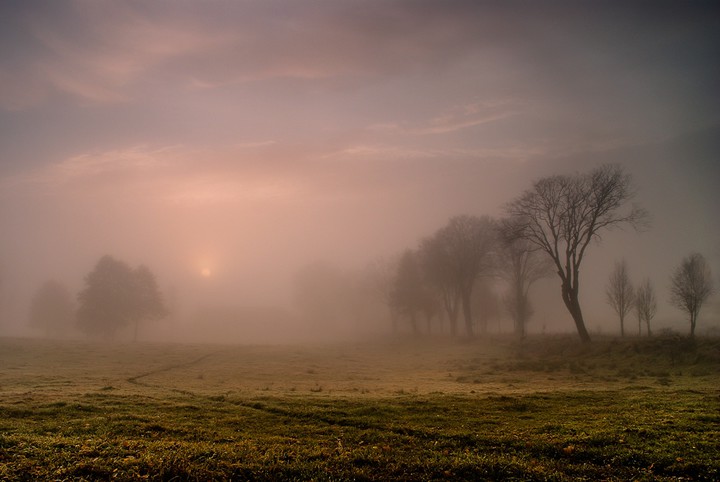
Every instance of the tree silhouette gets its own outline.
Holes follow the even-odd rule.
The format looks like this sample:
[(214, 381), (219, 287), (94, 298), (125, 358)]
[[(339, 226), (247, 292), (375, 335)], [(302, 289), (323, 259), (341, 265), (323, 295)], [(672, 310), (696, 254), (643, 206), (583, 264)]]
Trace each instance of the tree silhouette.
[(616, 263), (614, 270), (611, 274), (606, 289), (606, 300), (618, 315), (620, 320), (621, 336), (625, 336), (624, 329), (624, 321), (626, 316), (633, 307), (635, 300), (635, 291), (629, 278), (628, 270), (626, 261), (624, 259)]
[(635, 307), (638, 319), (639, 334), (641, 334), (641, 325), (643, 321), (646, 323), (647, 335), (651, 336), (650, 322), (655, 315), (657, 310), (657, 305), (655, 293), (652, 285), (649, 279), (646, 278), (644, 282), (637, 288), (635, 299)]
[(77, 312), (77, 322), (80, 329), (90, 335), (112, 338), (117, 331), (131, 323), (136, 323), (135, 336), (137, 336), (137, 322), (147, 318), (158, 318), (167, 314), (153, 274), (147, 267), (142, 266), (134, 270), (126, 263), (107, 255), (100, 259), (93, 270), (85, 277), (85, 287), (78, 295), (79, 306)]
[(451, 335), (455, 336), (457, 332), (457, 321), (461, 303), (459, 289), (454, 280), (448, 253), (441, 237), (437, 235), (425, 239), (420, 243), (419, 253), (420, 263), (424, 278), (428, 283), (439, 295), (441, 304), (448, 316)]
[(679, 309), (688, 312), (690, 325), (690, 336), (694, 337), (698, 317), (701, 307), (714, 290), (713, 281), (709, 265), (701, 254), (693, 253), (684, 259), (674, 272), (671, 278), (670, 302)]
[(456, 325), (458, 301), (462, 310), (468, 336), (473, 336), (472, 296), (473, 288), (478, 277), (483, 273), (489, 273), (493, 263), (493, 256), (496, 243), (496, 232), (495, 223), (487, 216), (479, 218), (474, 216), (463, 215), (451, 218), (447, 225), (436, 232), (432, 237), (425, 240), (421, 246), (429, 278), (439, 289), (450, 318), (452, 333), (456, 332)]
[(535, 182), (532, 188), (506, 206), (506, 212), (516, 220), (516, 235), (528, 240), (551, 257), (561, 281), (561, 293), (564, 304), (574, 320), (579, 336), (583, 342), (590, 342), (590, 336), (586, 328), (579, 300), (580, 286), (580, 269), (590, 242), (599, 238), (600, 231), (622, 225), (628, 225), (637, 229), (644, 225), (649, 215), (645, 210), (636, 206), (623, 210), (624, 205), (634, 196), (630, 177), (617, 166), (605, 165), (586, 174), (570, 176), (559, 175), (543, 178)]
[(501, 224), (500, 234), (501, 246), (499, 253), (499, 275), (509, 284), (509, 289), (503, 300), (506, 308), (514, 321), (516, 337), (522, 339), (526, 336), (526, 325), (533, 313), (533, 309), (529, 299), (529, 290), (535, 282), (551, 274), (552, 264), (530, 241), (518, 235), (516, 220), (510, 219), (504, 219)]

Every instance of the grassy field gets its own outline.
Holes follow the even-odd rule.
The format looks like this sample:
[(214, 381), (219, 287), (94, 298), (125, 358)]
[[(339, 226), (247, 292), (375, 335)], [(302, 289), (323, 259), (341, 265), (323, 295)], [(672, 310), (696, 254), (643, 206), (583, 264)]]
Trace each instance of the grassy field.
[(436, 479), (463, 480), (720, 480), (720, 340), (653, 339), (624, 341), (605, 339), (583, 347), (572, 336), (529, 339), (522, 346), (505, 339), (467, 341), (423, 340), (308, 346), (229, 346), (137, 344), (114, 345), (0, 338), (0, 479), (37, 480), (431, 480)]

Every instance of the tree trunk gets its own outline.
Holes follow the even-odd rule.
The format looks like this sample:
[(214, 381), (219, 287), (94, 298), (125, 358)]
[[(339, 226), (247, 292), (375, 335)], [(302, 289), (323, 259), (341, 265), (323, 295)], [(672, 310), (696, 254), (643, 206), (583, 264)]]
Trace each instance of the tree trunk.
[(562, 289), (563, 300), (576, 325), (577, 330), (581, 340), (584, 343), (589, 343), (591, 339), (585, 325), (581, 309), (579, 304), (577, 292), (571, 289), (564, 282)]
[(463, 290), (462, 297), (462, 306), (464, 319), (466, 327), (466, 332), (468, 337), (473, 337), (473, 324), (471, 306), (471, 297), (472, 289), (468, 290)]
[(457, 334), (458, 303), (458, 297), (456, 294), (454, 299), (451, 299), (449, 295), (446, 295), (445, 303), (446, 311), (448, 315), (449, 322), (450, 328), (450, 332), (453, 337)]
[(690, 336), (692, 338), (694, 338), (695, 334), (695, 330), (696, 324), (697, 314), (692, 312), (691, 311), (690, 323), (691, 327)]
[(621, 337), (623, 337), (625, 336), (624, 331), (624, 317), (622, 314), (620, 317), (621, 333)]
[(526, 326), (529, 316), (528, 314), (529, 310), (529, 303), (527, 294), (523, 291), (521, 287), (516, 287), (516, 294), (515, 298), (516, 310), (515, 320), (516, 326), (515, 328), (516, 334), (520, 340), (524, 339), (526, 335)]
[(516, 327), (516, 334), (519, 339), (522, 340), (526, 337), (526, 331), (525, 327), (526, 321), (524, 315), (525, 314), (521, 312), (517, 314)]

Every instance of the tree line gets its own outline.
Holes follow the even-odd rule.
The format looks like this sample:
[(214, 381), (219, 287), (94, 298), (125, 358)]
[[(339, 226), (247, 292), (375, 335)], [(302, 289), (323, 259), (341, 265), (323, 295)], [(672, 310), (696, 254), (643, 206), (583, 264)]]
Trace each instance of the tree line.
[(143, 321), (164, 318), (168, 313), (154, 275), (147, 266), (143, 265), (133, 268), (126, 263), (106, 254), (99, 260), (92, 271), (86, 276), (84, 288), (74, 298), (64, 285), (54, 280), (47, 281), (40, 287), (31, 300), (29, 322), (31, 326), (44, 330), (50, 335), (61, 335), (63, 331), (74, 326), (89, 336), (112, 339), (118, 330), (132, 325), (135, 340), (137, 340), (139, 324)]
[[(669, 301), (671, 305), (688, 314), (690, 327), (690, 336), (694, 337), (700, 310), (703, 304), (714, 293), (714, 286), (710, 268), (702, 253), (693, 253), (683, 259), (680, 265), (676, 267), (670, 279)], [(647, 337), (652, 335), (650, 323), (657, 310), (657, 300), (651, 279), (647, 278), (635, 289), (630, 279), (627, 263), (624, 259), (615, 265), (614, 270), (611, 274), (606, 287), (606, 300), (618, 315), (620, 323), (621, 336), (625, 336), (625, 317), (634, 309), (637, 316), (638, 326), (638, 334), (642, 335), (642, 327), (645, 323)]]
[[(645, 209), (630, 203), (635, 193), (631, 177), (617, 165), (605, 165), (586, 173), (545, 177), (533, 183), (532, 187), (505, 206), (505, 217), (501, 219), (463, 215), (451, 218), (445, 226), (420, 241), (418, 248), (405, 250), (390, 275), (384, 278), (381, 291), (395, 327), (399, 319), (407, 319), (414, 332), (419, 332), (419, 318), (424, 317), (428, 324), (434, 317), (447, 319), (453, 336), (459, 333), (458, 320), (462, 318), (465, 336), (474, 336), (476, 320), (482, 333), (486, 330), (486, 320), (481, 316), (474, 316), (473, 311), (484, 309), (473, 302), (478, 280), (502, 279), (507, 287), (501, 303), (513, 320), (516, 336), (523, 338), (533, 311), (529, 296), (530, 287), (539, 279), (556, 274), (561, 282), (560, 296), (583, 342), (591, 341), (580, 302), (581, 268), (591, 243), (600, 239), (603, 232), (623, 225), (640, 231), (649, 225), (649, 215)], [(714, 291), (710, 269), (702, 255), (695, 253), (684, 259), (671, 278), (670, 303), (689, 314), (691, 337), (694, 334), (700, 307)], [(623, 335), (625, 318), (632, 308), (636, 311), (639, 324), (645, 323), (648, 331), (658, 306), (652, 284), (648, 278), (635, 290), (629, 281), (626, 262), (618, 263), (607, 286), (606, 299), (619, 315)]]
[[(532, 187), (504, 206), (504, 218), (466, 215), (455, 216), (433, 233), (420, 240), (416, 248), (406, 250), (395, 262), (377, 263), (372, 268), (372, 283), (354, 280), (321, 265), (311, 266), (299, 274), (296, 281), (296, 303), (311, 319), (336, 320), (347, 307), (359, 322), (367, 313), (366, 295), (372, 290), (389, 311), (394, 332), (404, 320), (416, 334), (425, 326), (429, 332), (436, 323), (441, 329), (446, 322), (452, 335), (476, 336), (476, 331), (487, 332), (489, 320), (503, 309), (513, 318), (515, 336), (524, 339), (533, 311), (529, 290), (538, 280), (555, 275), (560, 279), (560, 295), (583, 343), (591, 341), (580, 303), (581, 267), (591, 243), (600, 239), (603, 232), (619, 226), (643, 229), (648, 225), (649, 214), (643, 209), (630, 203), (635, 193), (631, 177), (616, 165), (604, 165), (586, 173), (550, 176), (537, 180)], [(49, 281), (38, 290), (31, 303), (30, 325), (50, 331), (73, 324), (87, 335), (110, 338), (119, 330), (132, 324), (136, 339), (139, 322), (166, 317), (167, 311), (153, 273), (145, 266), (133, 267), (110, 256), (103, 256), (85, 278), (85, 286), (74, 299), (60, 283)], [(670, 303), (689, 315), (690, 335), (694, 336), (700, 309), (714, 290), (710, 268), (702, 255), (694, 253), (683, 260), (671, 277)], [(644, 323), (649, 335), (651, 321), (657, 311), (657, 301), (652, 283), (648, 278), (635, 289), (630, 281), (626, 262), (618, 263), (607, 284), (606, 299), (619, 316), (621, 332), (624, 336), (626, 317), (634, 308), (640, 329)], [(502, 280), (506, 291), (500, 298), (490, 287), (497, 280)], [(328, 329), (329, 325), (317, 324), (318, 329)]]

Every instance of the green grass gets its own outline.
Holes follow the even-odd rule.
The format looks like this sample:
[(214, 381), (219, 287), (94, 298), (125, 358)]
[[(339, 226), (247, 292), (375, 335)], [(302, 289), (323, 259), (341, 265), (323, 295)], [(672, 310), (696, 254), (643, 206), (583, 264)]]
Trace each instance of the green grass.
[(570, 338), (533, 339), (521, 346), (505, 340), (456, 343), (440, 340), (357, 345), (261, 347), (178, 346), (145, 344), (108, 346), (75, 342), (71, 343), (0, 339), (0, 479), (35, 480), (433, 480), (437, 479), (544, 480), (719, 480), (720, 472), (720, 344), (717, 340), (683, 341), (601, 340), (586, 348)]

